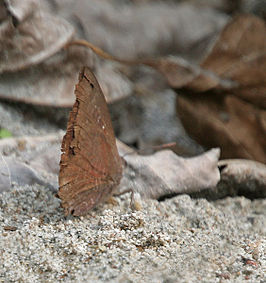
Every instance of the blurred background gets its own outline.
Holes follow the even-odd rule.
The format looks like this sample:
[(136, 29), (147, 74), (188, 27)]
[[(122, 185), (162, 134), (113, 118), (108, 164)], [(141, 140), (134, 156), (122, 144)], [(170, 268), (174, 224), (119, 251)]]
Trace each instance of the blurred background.
[[(35, 0), (13, 1), (1, 1), (0, 8), (0, 134), (2, 138), (10, 136), (44, 135), (66, 129), (68, 114), (74, 102), (74, 86), (77, 81), (79, 71), (83, 65), (89, 66), (95, 74), (107, 100), (117, 138), (134, 148), (141, 149), (172, 142), (177, 142), (173, 149), (178, 155), (191, 156), (198, 154), (211, 147), (222, 147), (222, 158), (245, 158), (266, 162), (266, 96), (265, 61), (266, 44), (265, 31), (266, 3), (262, 0), (194, 0), (189, 1), (109, 0), (86, 1), (82, 0), (53, 0), (39, 1)], [(102, 59), (84, 46), (65, 46), (74, 39), (84, 39), (114, 56), (129, 60), (146, 59), (150, 64), (128, 65)]]

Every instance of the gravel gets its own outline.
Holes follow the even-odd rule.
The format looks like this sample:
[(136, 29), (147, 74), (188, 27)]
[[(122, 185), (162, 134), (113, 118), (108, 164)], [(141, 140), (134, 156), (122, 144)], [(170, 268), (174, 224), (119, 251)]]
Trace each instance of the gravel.
[(265, 259), (266, 236), (265, 223), (266, 201), (262, 199), (251, 201), (242, 197), (224, 199), (211, 203), (203, 199), (192, 199), (185, 194), (160, 202), (152, 200), (138, 200), (140, 209), (136, 212), (130, 209), (130, 197), (126, 195), (114, 199), (94, 210), (87, 217), (64, 217), (60, 204), (60, 200), (48, 189), (39, 185), (19, 187), (14, 184), (11, 191), (3, 193), (0, 202), (0, 282), (199, 282), (265, 282)]

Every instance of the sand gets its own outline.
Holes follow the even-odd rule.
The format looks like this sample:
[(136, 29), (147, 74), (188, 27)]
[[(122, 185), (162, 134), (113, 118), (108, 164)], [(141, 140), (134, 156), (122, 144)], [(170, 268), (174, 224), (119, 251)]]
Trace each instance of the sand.
[(3, 193), (0, 203), (0, 265), (0, 282), (7, 282), (265, 282), (266, 252), (265, 222), (266, 200), (250, 200), (243, 197), (228, 198), (210, 203), (204, 199), (192, 199), (187, 195), (182, 195), (160, 202), (153, 200), (138, 201), (141, 207), (139, 211), (132, 211), (129, 204), (130, 197), (125, 195), (101, 206), (85, 217), (64, 217), (60, 204), (60, 200), (48, 189), (39, 185), (19, 187), (15, 184), (11, 191)]

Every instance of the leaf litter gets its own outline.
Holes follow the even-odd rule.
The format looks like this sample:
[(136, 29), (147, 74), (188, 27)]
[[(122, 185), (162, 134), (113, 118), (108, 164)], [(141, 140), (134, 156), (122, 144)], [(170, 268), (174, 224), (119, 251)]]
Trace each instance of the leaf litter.
[[(11, 169), (15, 182), (21, 181), (20, 185), (11, 184), (7, 191), (2, 194), (0, 214), (3, 225), (3, 246), (9, 247), (3, 255), (12, 262), (16, 269), (10, 267), (7, 259), (2, 270), (10, 280), (16, 280), (20, 277), (26, 280), (59, 279), (85, 280), (93, 278), (100, 280), (125, 279), (138, 281), (141, 277), (151, 281), (156, 277), (165, 280), (175, 280), (177, 276), (182, 280), (197, 280), (200, 275), (210, 282), (219, 278), (226, 278), (231, 281), (264, 278), (260, 267), (264, 265), (262, 256), (265, 245), (263, 238), (263, 220), (265, 213), (262, 200), (251, 201), (245, 198), (229, 198), (211, 203), (201, 199), (192, 200), (187, 196), (179, 196), (159, 203), (155, 200), (140, 199), (141, 210), (133, 213), (129, 208), (129, 199), (126, 195), (117, 199), (117, 205), (107, 203), (95, 210), (86, 218), (64, 220), (59, 205), (59, 201), (54, 196), (54, 192), (47, 188), (57, 188), (57, 166), (59, 159), (60, 137), (26, 137), (0, 140), (1, 153), (1, 178), (10, 178), (7, 168)], [(211, 175), (217, 184), (217, 176), (222, 177), (218, 185), (205, 190), (201, 187), (194, 190), (210, 191), (220, 197), (241, 195), (252, 198), (265, 197), (265, 166), (258, 162), (243, 160), (218, 160), (218, 151), (212, 151)], [(157, 187), (165, 187), (168, 179), (174, 181), (167, 184), (167, 192), (180, 192), (175, 185), (177, 176), (169, 169), (165, 175), (161, 167), (167, 157), (169, 168), (175, 168), (173, 164), (180, 162), (182, 167), (189, 159), (179, 157), (168, 151), (162, 151), (149, 156), (141, 156), (137, 154), (125, 155), (127, 165), (130, 169), (128, 184), (139, 184), (138, 188), (145, 187), (144, 193), (147, 189), (147, 183)], [(230, 78), (208, 77), (208, 71), (206, 76), (211, 83), (211, 90), (230, 87), (231, 99), (238, 102), (228, 103), (233, 106), (233, 112), (237, 116), (239, 111), (234, 104), (252, 104), (251, 116), (245, 117), (247, 124), (254, 122), (254, 116), (264, 130), (264, 115), (260, 108), (260, 92), (254, 92), (253, 83), (249, 77), (250, 87), (239, 87), (239, 82)], [(25, 259), (25, 264), (32, 267), (31, 272), (24, 272), (16, 263), (17, 256), (16, 250), (20, 250), (29, 255), (30, 260)], [(189, 83), (194, 76), (193, 72), (205, 76), (205, 69), (189, 64), (182, 59), (182, 64), (194, 70), (185, 81)], [(121, 239), (120, 232), (115, 235), (105, 235), (107, 225), (111, 234), (115, 231), (129, 231), (128, 237)], [(130, 263), (139, 256), (139, 265), (135, 264), (128, 265), (121, 261), (122, 253)], [(243, 265), (243, 258), (255, 262), (256, 270), (251, 270), (248, 264)], [(39, 247), (38, 260), (27, 247), (34, 248)], [(221, 110), (219, 114), (222, 121), (228, 120), (228, 114)], [(145, 236), (134, 237), (142, 232), (138, 229), (143, 226)], [(65, 246), (68, 236), (64, 233), (70, 233), (72, 241)], [(79, 241), (78, 230), (87, 237)], [(211, 267), (207, 261), (211, 258), (217, 265)], [(261, 82), (259, 74), (255, 84), (258, 89)], [(199, 160), (211, 152), (190, 159)], [(153, 191), (151, 186), (147, 198), (153, 197)], [(50, 237), (55, 236), (59, 240), (54, 244), (47, 244), (55, 241)], [(219, 187), (222, 183), (223, 196), (219, 195)], [(43, 238), (43, 242), (34, 237), (36, 233)], [(175, 250), (179, 252), (174, 257), (177, 261), (170, 256)], [(192, 90), (192, 95), (198, 86), (207, 86), (199, 83)], [(164, 193), (155, 191), (156, 199)], [(9, 230), (4, 227), (16, 227), (17, 231)], [(120, 151), (125, 150), (125, 146), (118, 144)], [(260, 137), (252, 131), (252, 137)], [(95, 219), (94, 227), (88, 228)], [(108, 266), (104, 271), (99, 266)], [(20, 248), (16, 247), (16, 242), (21, 244)], [(149, 272), (142, 266), (149, 266)], [(218, 248), (216, 243), (223, 243)], [(207, 260), (202, 256), (208, 254)], [(199, 161), (195, 167), (200, 170), (205, 168), (197, 168)], [(14, 242), (14, 234), (18, 241)], [(58, 255), (51, 257), (47, 254)], [(134, 270), (126, 267), (133, 266)], [(149, 172), (146, 176), (143, 172)], [(181, 98), (179, 94), (177, 101)]]
[[(266, 145), (265, 110), (265, 90), (266, 82), (265, 78), (266, 62), (266, 40), (264, 35), (266, 31), (265, 22), (259, 18), (249, 15), (241, 15), (235, 17), (226, 25), (207, 52), (204, 59), (199, 65), (193, 64), (183, 59), (169, 58), (128, 60), (114, 57), (84, 41), (76, 41), (71, 44), (87, 46), (102, 57), (125, 64), (134, 65), (142, 64), (154, 68), (163, 74), (171, 87), (177, 91), (177, 111), (188, 133), (201, 144), (210, 148), (217, 146), (221, 147), (222, 158), (244, 158), (253, 159), (264, 163), (266, 159), (265, 152)], [(206, 131), (214, 134), (205, 135)]]
[(21, 4), (17, 1), (6, 1), (6, 6), (0, 8), (3, 9), (7, 9), (7, 17), (1, 24), (1, 34), (0, 43), (1, 41), (0, 56), (2, 59), (0, 63), (0, 73), (17, 71), (39, 63), (50, 57), (62, 48), (74, 35), (74, 28), (65, 20), (42, 12), (38, 7), (38, 2), (33, 0), (28, 0)]
[[(95, 69), (99, 75), (99, 79), (103, 86), (104, 93), (109, 103), (126, 97), (131, 94), (132, 87), (128, 79), (113, 66), (106, 66), (105, 63), (98, 62), (91, 52), (77, 48), (73, 48), (67, 51), (62, 50), (66, 43), (70, 41), (74, 36), (74, 27), (60, 16), (49, 14), (40, 2), (35, 0), (29, 0), (22, 5), (15, 1), (4, 5), (1, 9), (9, 15), (1, 25), (2, 30), (0, 42), (2, 46), (0, 56), (4, 59), (0, 63), (0, 97), (5, 99), (39, 105), (43, 105), (53, 107), (71, 107), (74, 101), (73, 89), (76, 82), (76, 78), (81, 67), (85, 65)], [(18, 17), (18, 22), (15, 26), (13, 22)]]
[[(255, 195), (262, 197), (265, 193), (265, 178), (266, 170), (264, 164), (245, 160), (218, 161), (219, 157), (219, 149), (214, 149), (196, 157), (188, 158), (183, 158), (168, 150), (164, 150), (148, 156), (142, 156), (133, 152), (130, 148), (121, 142), (117, 141), (118, 149), (126, 164), (124, 169), (123, 178), (119, 187), (119, 192), (132, 187), (133, 191), (145, 198), (159, 199), (168, 195), (187, 193), (189, 194), (206, 190), (212, 192), (212, 198), (216, 199), (215, 194), (220, 195), (219, 187), (223, 186), (223, 192), (229, 195), (237, 195), (240, 186), (246, 196)], [(9, 138), (0, 140), (0, 151), (2, 155), (1, 166), (3, 190), (8, 190), (12, 187), (6, 187), (7, 182), (10, 186), (10, 177), (15, 176), (11, 181), (21, 180), (20, 185), (28, 185), (32, 184), (30, 180), (34, 179), (38, 183), (47, 182), (56, 192), (58, 185), (58, 175), (59, 169), (61, 133), (44, 136)], [(220, 176), (219, 168), (228, 167), (227, 169), (222, 169)], [(32, 171), (36, 172), (33, 179)], [(19, 166), (13, 161), (19, 161)], [(8, 175), (8, 171), (13, 172)], [(8, 157), (8, 166), (6, 159)], [(234, 183), (239, 185), (233, 186)]]

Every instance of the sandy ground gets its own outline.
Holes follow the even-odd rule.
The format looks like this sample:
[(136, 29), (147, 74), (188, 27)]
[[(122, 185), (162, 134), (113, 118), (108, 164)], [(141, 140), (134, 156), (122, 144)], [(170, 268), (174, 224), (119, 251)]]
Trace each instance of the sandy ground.
[(162, 202), (154, 201), (140, 201), (141, 209), (137, 211), (130, 211), (129, 196), (125, 195), (101, 206), (85, 217), (64, 217), (59, 200), (46, 187), (36, 186), (14, 187), (11, 191), (3, 193), (0, 203), (0, 261), (1, 265), (0, 274), (0, 282), (192, 282), (266, 282), (265, 273), (266, 261), (265, 254), (266, 240), (265, 222), (266, 200), (251, 201), (242, 197), (224, 199), (211, 203), (203, 199), (192, 199), (185, 194)]

